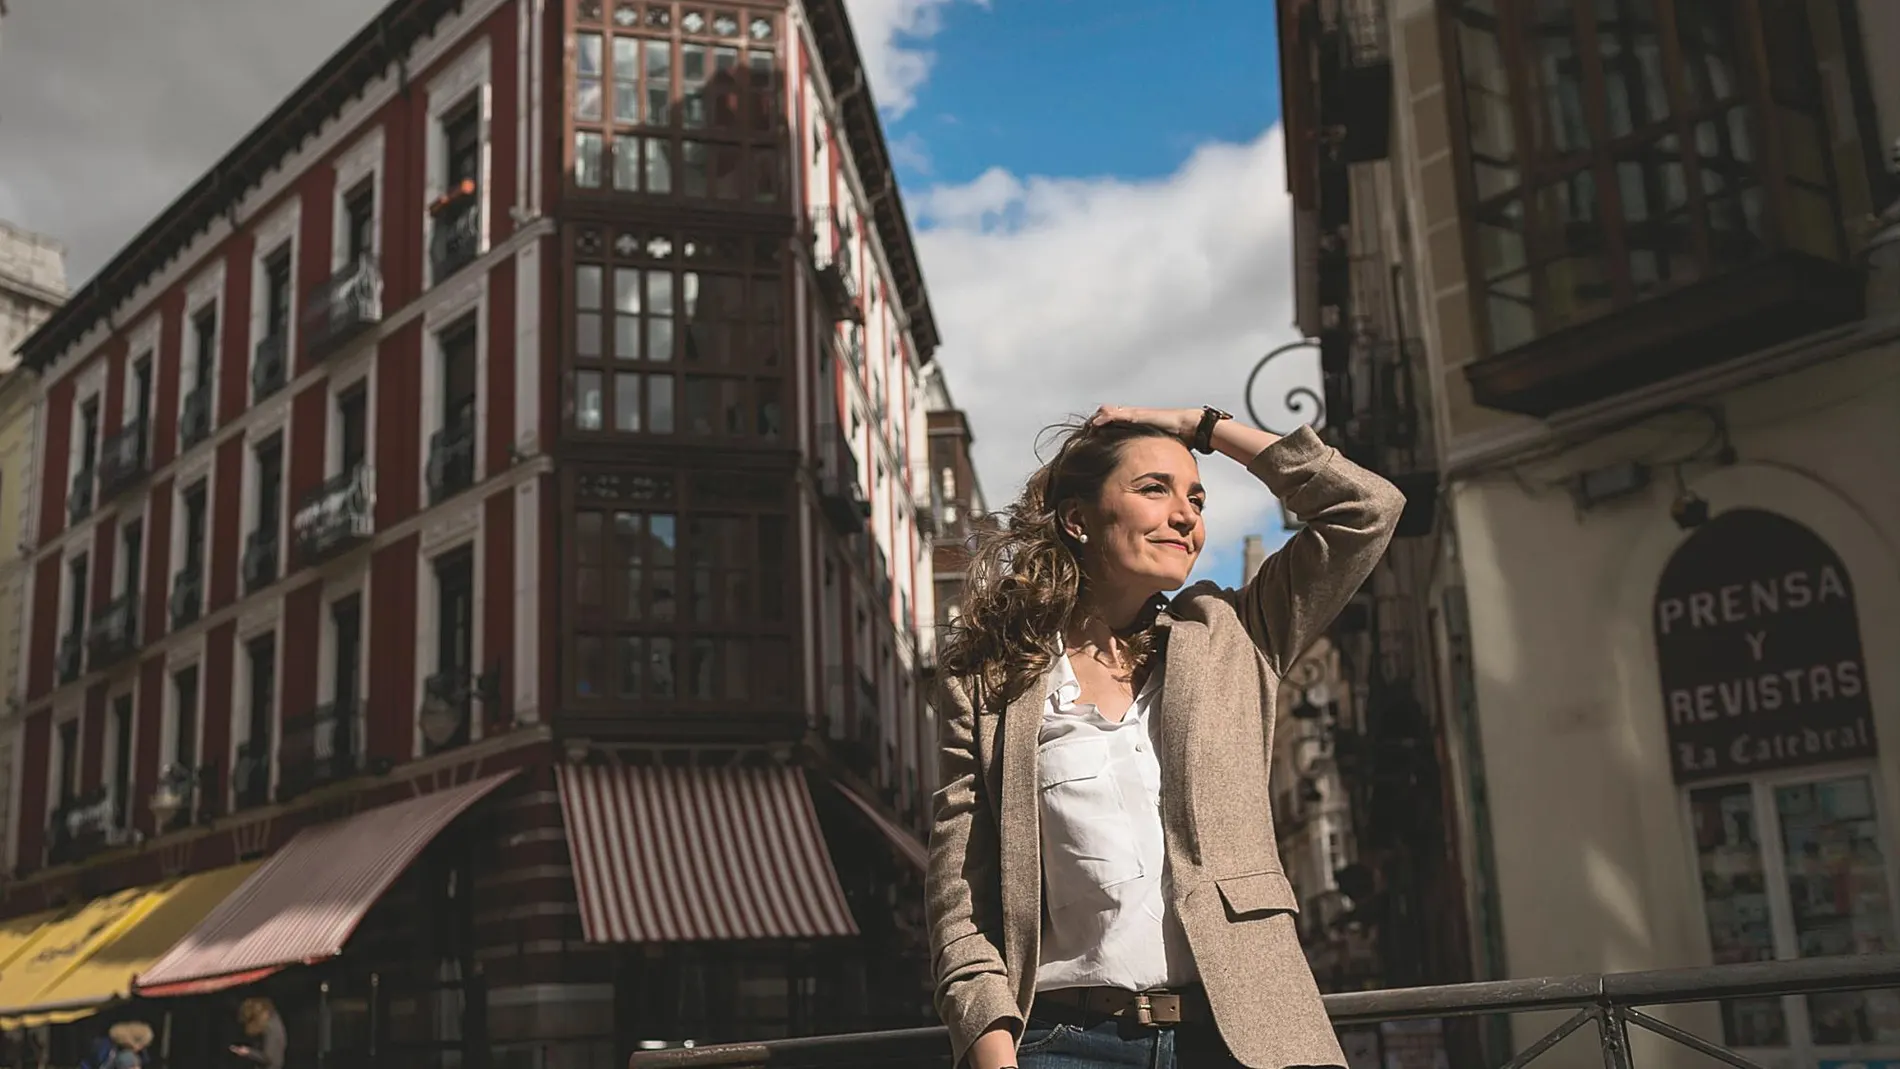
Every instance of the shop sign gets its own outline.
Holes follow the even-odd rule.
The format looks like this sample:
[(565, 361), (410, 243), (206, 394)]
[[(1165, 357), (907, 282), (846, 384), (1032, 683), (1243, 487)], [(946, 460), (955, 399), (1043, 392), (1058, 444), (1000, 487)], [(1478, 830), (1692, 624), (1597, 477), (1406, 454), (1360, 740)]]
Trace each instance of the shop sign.
[(1699, 528), (1674, 552), (1657, 585), (1652, 620), (1674, 778), (1685, 783), (1871, 756), (1876, 747), (1852, 582), (1837, 554), (1813, 532), (1791, 519), (1762, 510), (1740, 509), (1721, 514)]

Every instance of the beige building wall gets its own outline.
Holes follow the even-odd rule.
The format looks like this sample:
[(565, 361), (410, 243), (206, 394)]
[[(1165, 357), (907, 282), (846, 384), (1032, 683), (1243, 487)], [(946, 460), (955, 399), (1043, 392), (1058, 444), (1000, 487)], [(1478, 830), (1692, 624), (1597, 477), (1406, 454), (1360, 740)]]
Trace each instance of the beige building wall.
[[(1889, 908), (1900, 882), (1900, 665), (1900, 445), (1900, 348), (1880, 340), (1900, 332), (1900, 286), (1876, 276), (1869, 321), (1836, 337), (1784, 347), (1772, 360), (1747, 356), (1716, 373), (1564, 414), (1551, 423), (1477, 407), (1463, 369), (1480, 351), (1471, 320), (1438, 18), (1429, 0), (1389, 0), (1396, 79), (1391, 175), (1404, 193), (1422, 333), (1427, 345), (1451, 530), (1440, 586), (1462, 582), (1468, 602), (1477, 710), (1506, 973), (1521, 977), (1708, 964), (1712, 954), (1686, 790), (1673, 781), (1652, 617), (1659, 575), (1688, 534), (1671, 520), (1670, 503), (1685, 489), (1707, 500), (1714, 514), (1741, 507), (1769, 510), (1804, 524), (1832, 548), (1851, 575), (1874, 727), (1884, 752), (1877, 760), (1806, 768), (1791, 778), (1871, 772), (1876, 776)], [(1635, 459), (1655, 465), (1648, 489), (1596, 507), (1580, 508), (1567, 486), (1581, 472)], [(1653, 412), (1663, 401), (1712, 406), (1724, 413), (1737, 464), (1687, 464), (1680, 487), (1665, 460), (1708, 443), (1712, 423), (1702, 414)], [(1872, 42), (1865, 45), (1884, 136), (1900, 135), (1900, 75)], [(1635, 1065), (1689, 1069), (1708, 1061), (1640, 1031), (1633, 1037)], [(1900, 4), (1863, 0), (1861, 26), (1869, 41), (1900, 41)], [(1601, 1066), (1603, 1059), (1587, 1029), (1538, 1061), (1555, 1067)], [(1657, 1014), (1719, 1041), (1722, 1029), (1712, 1007), (1690, 1007)], [(1528, 1015), (1513, 1022), (1520, 1050), (1561, 1018)], [(1765, 1064), (1803, 1064), (1775, 1054)], [(1776, 834), (1764, 813), (1762, 836)]]
[(66, 289), (64, 250), (56, 241), (0, 222), (0, 872), (10, 872), (16, 863), (14, 844), (5, 840), (18, 781), (18, 716), (24, 681), (19, 676), (23, 659), (26, 565), (23, 549), (33, 486), (35, 425), (34, 384), (29, 372), (18, 369), (14, 350), (64, 300)]

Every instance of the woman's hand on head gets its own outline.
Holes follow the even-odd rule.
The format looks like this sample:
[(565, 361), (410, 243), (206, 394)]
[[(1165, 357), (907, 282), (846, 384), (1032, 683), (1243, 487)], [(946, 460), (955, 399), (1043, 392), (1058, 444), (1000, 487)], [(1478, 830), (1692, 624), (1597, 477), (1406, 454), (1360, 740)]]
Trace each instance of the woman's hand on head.
[(1203, 415), (1203, 409), (1168, 409), (1105, 405), (1098, 408), (1088, 422), (1092, 427), (1112, 422), (1124, 422), (1142, 424), (1155, 427), (1181, 438), (1184, 442), (1190, 439), (1196, 430)]

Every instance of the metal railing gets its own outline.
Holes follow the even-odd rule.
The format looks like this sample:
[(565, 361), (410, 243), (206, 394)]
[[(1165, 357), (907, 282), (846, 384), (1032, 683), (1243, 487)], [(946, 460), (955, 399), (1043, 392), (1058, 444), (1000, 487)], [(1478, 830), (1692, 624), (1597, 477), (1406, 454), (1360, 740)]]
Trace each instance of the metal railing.
[[(1593, 1023), (1605, 1069), (1635, 1069), (1630, 1043), (1631, 1027), (1643, 1029), (1737, 1069), (1763, 1069), (1749, 1057), (1641, 1011), (1646, 1007), (1752, 998), (1900, 987), (1900, 953), (1891, 953), (1604, 974), (1590, 974), (1332, 994), (1323, 999), (1335, 1027), (1404, 1020), (1573, 1010), (1569, 1018), (1503, 1064), (1499, 1069), (1523, 1069), (1581, 1028)], [(849, 1066), (872, 1069), (947, 1064), (948, 1037), (941, 1026), (900, 1030), (637, 1052), (630, 1056), (629, 1069), (757, 1069), (783, 1067)]]

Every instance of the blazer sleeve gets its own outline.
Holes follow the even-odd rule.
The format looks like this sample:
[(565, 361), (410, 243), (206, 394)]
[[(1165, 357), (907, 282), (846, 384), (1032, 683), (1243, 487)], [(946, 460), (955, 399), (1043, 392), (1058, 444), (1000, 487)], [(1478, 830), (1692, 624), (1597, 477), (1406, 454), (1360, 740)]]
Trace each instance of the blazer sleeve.
[(1306, 425), (1261, 451), (1248, 467), (1305, 525), (1267, 559), (1252, 580), (1234, 596), (1237, 614), (1276, 672), (1283, 675), (1329, 624), (1368, 577), (1391, 540), (1406, 499), (1390, 482), (1346, 459)]
[(946, 679), (939, 691), (941, 787), (934, 797), (934, 820), (930, 837), (926, 895), (937, 1012), (950, 1031), (955, 1065), (962, 1065), (972, 1043), (994, 1026), (1003, 1025), (1020, 1037), (1023, 1023), (1002, 951), (1003, 933), (998, 826), (976, 748), (974, 708), (958, 681)]

